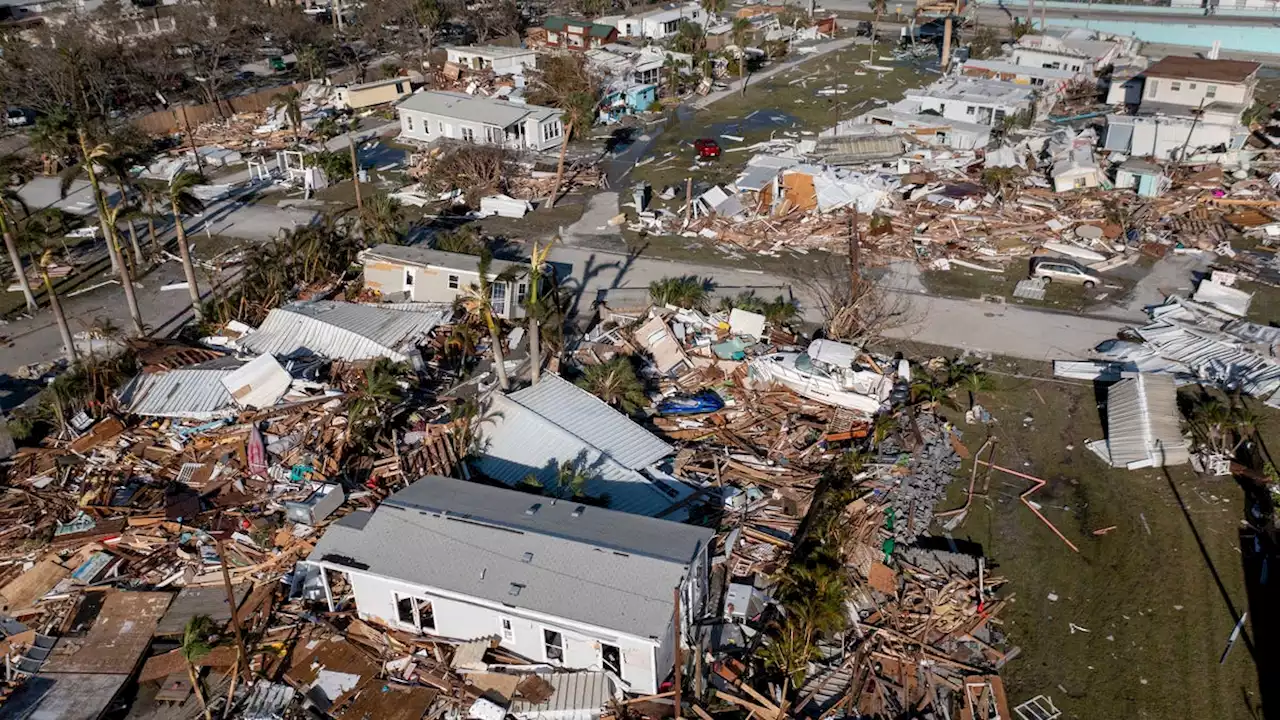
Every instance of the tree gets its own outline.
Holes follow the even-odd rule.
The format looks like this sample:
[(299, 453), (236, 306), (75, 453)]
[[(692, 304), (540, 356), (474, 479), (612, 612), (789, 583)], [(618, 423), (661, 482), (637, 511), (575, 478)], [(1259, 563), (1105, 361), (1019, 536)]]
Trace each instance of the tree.
[(453, 230), (436, 233), (431, 243), (432, 247), (440, 251), (462, 254), (480, 256), (487, 247), (474, 226), (466, 225)]
[(21, 207), (25, 216), (30, 214), (25, 204), (9, 183), (22, 167), (22, 161), (15, 155), (10, 154), (0, 157), (0, 229), (13, 271), (25, 298), (27, 309), (34, 314), (39, 309), (15, 241), (14, 232), (17, 226), (17, 218), (14, 208)]
[(950, 384), (966, 391), (968, 395), (969, 409), (973, 409), (977, 393), (992, 391), (995, 386), (989, 375), (980, 369), (976, 364), (967, 363), (953, 365), (950, 370)]
[(700, 0), (700, 5), (708, 17), (708, 19), (721, 15), (724, 11), (727, 5), (726, 0)]
[(770, 644), (761, 650), (766, 664), (783, 674), (782, 700), (785, 704), (790, 691), (802, 684), (810, 662), (815, 659), (817, 643), (821, 635), (839, 630), (847, 622), (845, 610), (849, 589), (843, 565), (829, 553), (817, 552), (802, 560), (793, 561), (777, 578), (775, 593), (785, 612), (785, 619), (770, 628)]
[(385, 193), (377, 193), (366, 203), (360, 212), (360, 221), (367, 242), (371, 244), (376, 243), (400, 244), (404, 222), (404, 211), (399, 201)]
[(394, 362), (386, 358), (379, 358), (365, 370), (363, 386), (352, 403), (349, 414), (352, 426), (349, 442), (365, 449), (372, 449), (387, 429), (393, 416), (393, 410), (404, 398), (402, 384), (413, 372), (406, 364)]
[(494, 355), (493, 367), (501, 390), (505, 391), (509, 389), (509, 381), (506, 373), (504, 355), (501, 344), (500, 323), (493, 304), (493, 282), (509, 282), (511, 278), (507, 273), (500, 274), (491, 281), (490, 274), (493, 259), (490, 251), (486, 247), (480, 254), (478, 265), (478, 281), (469, 285), (463, 292), (460, 301), (467, 312), (478, 317), (482, 320), (488, 331)]
[(746, 61), (745, 46), (754, 29), (749, 19), (738, 17), (733, 20), (731, 32), (733, 42), (738, 50), (740, 92), (745, 95), (746, 87)]
[(300, 72), (306, 73), (310, 80), (315, 80), (318, 75), (324, 73), (326, 68), (324, 48), (314, 45), (306, 45), (297, 50), (297, 67)]
[(998, 57), (1001, 52), (1001, 38), (995, 29), (990, 27), (981, 27), (974, 34), (969, 44), (971, 58), (982, 60)]
[(77, 143), (80, 154), (79, 162), (63, 171), (61, 178), (61, 189), (64, 195), (79, 172), (83, 170), (88, 177), (101, 227), (124, 292), (136, 335), (142, 337), (145, 332), (134, 289), (132, 275), (126, 263), (122, 261), (117, 228), (115, 222), (124, 202), (123, 198), (115, 208), (109, 208), (94, 165), (109, 156), (113, 150), (106, 144), (99, 144), (91, 147), (86, 130), (81, 126), (77, 131)]
[(658, 305), (700, 309), (705, 306), (710, 285), (710, 281), (693, 276), (682, 276), (678, 277), (666, 277), (650, 282), (649, 293), (651, 301)]
[(547, 199), (547, 208), (554, 207), (561, 193), (568, 145), (575, 132), (586, 132), (594, 122), (597, 104), (597, 98), (593, 92), (577, 91), (569, 95), (560, 107), (563, 112), (563, 138), (558, 161), (556, 179), (552, 192)]
[(209, 638), (215, 634), (215, 625), (208, 615), (197, 615), (187, 621), (179, 651), (187, 665), (189, 679), (205, 716), (205, 720), (212, 720), (211, 713), (200, 681), (196, 663), (213, 649)]
[(140, 197), (146, 213), (150, 246), (153, 254), (159, 254), (159, 245), (156, 227), (156, 218), (161, 216), (161, 212), (156, 208), (167, 201), (167, 189), (157, 184), (144, 184), (139, 186)]
[(586, 366), (583, 377), (576, 383), (581, 387), (609, 405), (620, 408), (626, 414), (633, 414), (649, 402), (643, 386), (628, 356), (619, 355), (602, 364)]
[(64, 356), (69, 364), (74, 364), (77, 358), (73, 339), (70, 329), (49, 275), (48, 268), (52, 260), (52, 250), (45, 250), (39, 264), (39, 269), (54, 318), (58, 328), (64, 351)]
[(187, 283), (193, 311), (197, 323), (203, 319), (197, 280), (182, 217), (183, 213), (191, 214), (203, 211), (204, 205), (192, 192), (194, 187), (203, 183), (204, 179), (200, 175), (189, 172), (182, 172), (175, 176), (170, 183), (167, 196), (174, 219), (176, 239), (183, 268)]
[(454, 13), (454, 6), (447, 0), (414, 0), (415, 12), (414, 14), (418, 21), (418, 32), (425, 44), (423, 49), (429, 52), (434, 45), (435, 40)]
[(706, 36), (703, 26), (687, 20), (681, 20), (678, 26), (677, 31), (671, 42), (671, 48), (679, 53), (697, 54), (705, 48)]
[(541, 354), (541, 338), (538, 313), (540, 287), (547, 258), (555, 237), (540, 249), (537, 240), (532, 244), (528, 273), (529, 287), (527, 298), (531, 368), (531, 380), (534, 385), (540, 381), (542, 359)]
[(930, 408), (935, 408), (940, 405), (954, 409), (958, 407), (950, 395), (952, 387), (944, 381), (929, 375), (925, 375), (916, 379), (910, 387), (910, 398), (913, 403), (924, 405)]
[(301, 93), (295, 88), (290, 88), (273, 96), (272, 101), (272, 106), (281, 109), (292, 130), (296, 141), (301, 142), (302, 119), (301, 102)]
[(669, 95), (673, 97), (679, 95), (680, 89), (679, 79), (681, 72), (681, 62), (676, 57), (670, 54), (665, 54), (663, 64), (663, 69), (667, 71)]
[(878, 34), (879, 24), (883, 15), (888, 11), (887, 0), (870, 0), (869, 5), (869, 9), (874, 15), (869, 53), (869, 61), (875, 60), (876, 45), (878, 38)]
[(981, 179), (982, 185), (988, 190), (1006, 202), (1012, 201), (1016, 196), (1023, 172), (1019, 167), (989, 167), (982, 172)]

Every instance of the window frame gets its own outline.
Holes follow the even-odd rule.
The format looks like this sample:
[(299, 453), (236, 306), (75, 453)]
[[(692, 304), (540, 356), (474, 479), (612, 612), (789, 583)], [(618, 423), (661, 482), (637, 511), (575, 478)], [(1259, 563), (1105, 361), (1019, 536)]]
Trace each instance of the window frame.
[[(564, 658), (566, 653), (564, 632), (552, 629), (546, 626), (541, 626), (542, 636), (542, 644), (541, 642), (543, 660), (549, 662), (564, 663)], [(553, 658), (548, 652), (549, 647), (557, 647), (559, 654), (559, 658)], [(558, 640), (558, 644), (553, 646), (548, 638), (548, 634), (554, 634)]]
[(456, 289), (460, 289), (460, 276), (455, 274), (448, 274), (447, 277), (448, 288), (456, 290)]
[(514, 628), (514, 619), (508, 616), (499, 616), (500, 635), (503, 641), (513, 643), (517, 640)]
[(405, 268), (404, 285), (406, 288), (410, 288), (414, 287), (414, 272), (412, 268)]
[[(433, 600), (429, 598), (401, 592), (397, 590), (392, 590), (393, 605), (396, 609), (396, 623), (401, 626), (411, 628), (416, 632), (427, 632), (436, 633), (438, 627), (435, 616)], [(413, 617), (412, 622), (404, 620), (400, 613), (402, 609), (400, 605), (402, 600), (409, 600), (411, 613)], [(429, 626), (423, 624), (424, 613), (422, 611), (423, 604), (427, 607), (430, 620)]]
[[(614, 673), (617, 677), (622, 678), (623, 659), (620, 645), (612, 643), (607, 643), (600, 641), (600, 666), (603, 670)], [(605, 657), (605, 646), (612, 648), (617, 651), (617, 668), (610, 668)]]

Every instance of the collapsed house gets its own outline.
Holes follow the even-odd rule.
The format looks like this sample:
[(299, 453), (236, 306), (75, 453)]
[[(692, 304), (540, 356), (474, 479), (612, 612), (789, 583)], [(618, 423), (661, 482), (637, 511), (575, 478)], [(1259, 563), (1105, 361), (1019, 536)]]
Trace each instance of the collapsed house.
[(494, 638), (503, 648), (553, 666), (606, 671), (620, 679), (628, 693), (654, 694), (673, 666), (677, 643), (686, 642), (707, 598), (711, 530), (448, 478), (427, 476), (386, 499), (377, 511), (352, 513), (330, 526), (306, 561), (313, 589), (334, 609), (334, 575), (345, 579), (360, 617), (388, 626), (449, 638)]
[(634, 514), (681, 518), (688, 508), (676, 507), (694, 495), (693, 489), (660, 468), (675, 453), (672, 447), (591, 394), (553, 374), (545, 374), (539, 383), (512, 393), (495, 393), (482, 413), (478, 431), (481, 437), (473, 467), (489, 478), (511, 486), (534, 484), (553, 493), (568, 493), (570, 489), (557, 486), (564, 466), (586, 475), (581, 493), (613, 509)]
[(448, 321), (453, 314), (448, 307), (426, 306), (419, 309), (394, 309), (365, 304), (330, 301), (298, 301), (271, 310), (262, 324), (232, 341), (232, 347), (257, 353), (286, 357), (316, 356), (336, 360), (358, 361), (380, 358), (420, 365), (421, 357), (416, 349), (436, 327)]

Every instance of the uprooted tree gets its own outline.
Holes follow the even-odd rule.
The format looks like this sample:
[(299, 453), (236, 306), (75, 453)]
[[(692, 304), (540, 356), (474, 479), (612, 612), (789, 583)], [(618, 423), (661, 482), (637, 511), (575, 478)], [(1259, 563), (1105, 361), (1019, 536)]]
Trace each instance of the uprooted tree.
[(860, 234), (855, 220), (850, 223), (850, 239), (847, 263), (824, 263), (795, 274), (793, 278), (797, 288), (807, 289), (812, 305), (822, 314), (824, 335), (829, 338), (859, 344), (882, 337), (885, 332), (910, 321), (909, 304), (902, 295), (887, 292), (882, 283), (867, 277), (862, 271), (859, 255), (860, 249)]
[(509, 151), (500, 147), (464, 144), (451, 144), (433, 159), (422, 174), (423, 181), (438, 192), (447, 192), (454, 189), (461, 189), (468, 205), (475, 206), (483, 196), (498, 193), (506, 194), (508, 180), (516, 174), (517, 170)]

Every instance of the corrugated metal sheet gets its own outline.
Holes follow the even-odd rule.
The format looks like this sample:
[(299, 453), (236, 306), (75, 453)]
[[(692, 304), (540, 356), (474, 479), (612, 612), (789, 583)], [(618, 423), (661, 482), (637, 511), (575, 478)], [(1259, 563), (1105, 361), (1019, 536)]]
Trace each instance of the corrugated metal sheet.
[(511, 394), (510, 398), (603, 452), (625, 467), (635, 470), (655, 463), (672, 454), (674, 449), (651, 433), (591, 394), (554, 374), (545, 374), (539, 383)]
[(1137, 377), (1124, 380), (1109, 388), (1107, 399), (1107, 448), (1112, 467), (1137, 467), (1181, 464), (1189, 461), (1188, 444), (1181, 432), (1174, 380), (1170, 374), (1141, 374)]
[(361, 360), (385, 357), (398, 362), (409, 361), (413, 349), (430, 331), (450, 317), (450, 311), (441, 309), (425, 312), (397, 310), (362, 304), (328, 301), (297, 302), (271, 311), (259, 329), (242, 338), (238, 344), (256, 353), (284, 356), (303, 351), (334, 359)]
[(610, 509), (641, 515), (654, 516), (666, 510), (680, 498), (679, 494), (670, 495), (639, 472), (626, 467), (581, 438), (507, 396), (496, 394), (481, 423), (481, 456), (474, 464), (481, 472), (498, 481), (514, 487), (532, 476), (545, 485), (554, 484), (559, 465), (573, 461), (591, 474), (584, 491), (588, 496), (600, 498), (608, 495)]
[(599, 716), (604, 706), (614, 695), (613, 683), (605, 672), (569, 672), (539, 675), (554, 688), (553, 694), (546, 702), (535, 704), (519, 698), (511, 704), (510, 713), (521, 720), (585, 720)]
[(139, 374), (118, 392), (118, 399), (127, 412), (142, 416), (208, 420), (234, 416), (237, 412), (231, 395), (223, 384), (223, 380), (233, 373), (235, 369), (209, 369), (183, 368), (164, 372)]

